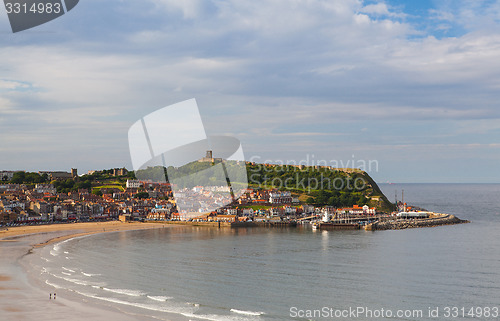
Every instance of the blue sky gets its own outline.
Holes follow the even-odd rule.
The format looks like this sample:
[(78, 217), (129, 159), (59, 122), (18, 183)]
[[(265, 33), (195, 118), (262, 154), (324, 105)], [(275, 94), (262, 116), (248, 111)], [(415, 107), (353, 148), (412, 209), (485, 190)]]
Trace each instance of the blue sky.
[(5, 11), (0, 9), (0, 169), (61, 170), (77, 167), (81, 171), (124, 166), (131, 168), (127, 139), (128, 128), (140, 118), (162, 107), (196, 97), (208, 134), (234, 135), (241, 140), (247, 159), (285, 161), (311, 159), (331, 161), (376, 160), (379, 167), (369, 173), (379, 182), (499, 182), (500, 146), (500, 1), (444, 0), (439, 1), (285, 0), (250, 1), (234, 0), (106, 0), (82, 0), (72, 11), (62, 17), (33, 29), (12, 34)]

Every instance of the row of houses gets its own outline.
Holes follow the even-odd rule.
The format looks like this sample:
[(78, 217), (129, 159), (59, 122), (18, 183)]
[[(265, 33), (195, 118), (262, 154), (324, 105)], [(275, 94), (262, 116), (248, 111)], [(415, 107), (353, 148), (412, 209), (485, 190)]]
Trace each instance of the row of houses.
[(252, 205), (285, 204), (298, 204), (299, 201), (298, 197), (292, 195), (290, 191), (268, 190), (259, 190), (247, 189), (247, 192), (245, 193), (239, 198), (238, 203), (242, 205)]
[(376, 207), (362, 206), (355, 205), (350, 208), (336, 208), (331, 206), (317, 207), (304, 204), (305, 205), (295, 206), (286, 205), (280, 206), (274, 206), (263, 209), (254, 210), (254, 209), (247, 207), (241, 208), (228, 206), (215, 210), (212, 216), (229, 216), (248, 217), (253, 218), (258, 216), (273, 217), (279, 217), (296, 218), (313, 215), (321, 216), (325, 213), (333, 217), (334, 215), (345, 216), (370, 216), (376, 214)]
[[(126, 190), (119, 193), (99, 195), (94, 195), (85, 190), (67, 193), (58, 193), (52, 184), (38, 184), (33, 187), (15, 184), (0, 185), (0, 224), (5, 224), (13, 222), (84, 220), (95, 219), (113, 219), (118, 218), (120, 214), (129, 214), (133, 217), (139, 219), (145, 218), (151, 213), (167, 212), (170, 214), (176, 211), (175, 202), (165, 197), (140, 199), (133, 197), (137, 193), (137, 189)], [(169, 191), (162, 186), (148, 190), (148, 194), (167, 195)]]

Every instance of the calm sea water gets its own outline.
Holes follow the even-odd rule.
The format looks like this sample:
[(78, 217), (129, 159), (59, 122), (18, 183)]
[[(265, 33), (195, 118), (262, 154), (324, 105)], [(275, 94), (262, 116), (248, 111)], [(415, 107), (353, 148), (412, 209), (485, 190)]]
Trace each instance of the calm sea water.
[[(156, 230), (110, 233), (74, 239), (42, 250), (41, 267), (46, 284), (72, 290), (79, 295), (147, 315), (165, 319), (250, 320), (279, 320), (374, 319), (378, 311), (412, 310), (412, 316), (376, 319), (413, 320), (443, 320), (446, 307), (469, 308), (500, 307), (500, 185), (446, 184), (397, 184), (380, 186), (392, 201), (395, 190), (405, 189), (405, 201), (433, 211), (456, 214), (460, 218), (472, 220), (472, 224), (397, 231), (314, 231), (310, 228), (242, 229), (227, 229), (184, 227), (172, 227)], [(335, 313), (349, 308), (370, 310), (374, 314), (335, 318)], [(429, 308), (440, 310), (437, 318), (428, 316)]]

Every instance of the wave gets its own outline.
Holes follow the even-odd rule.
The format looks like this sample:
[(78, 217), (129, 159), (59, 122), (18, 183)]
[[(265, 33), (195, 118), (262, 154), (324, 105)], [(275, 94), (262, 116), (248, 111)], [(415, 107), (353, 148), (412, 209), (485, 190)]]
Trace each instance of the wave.
[[(74, 284), (85, 286), (91, 286), (106, 285), (103, 283), (88, 282), (83, 280), (72, 278), (61, 276), (55, 274), (49, 273), (52, 276), (56, 278), (61, 279)], [(60, 272), (63, 273), (65, 272)]]
[(163, 296), (150, 296), (148, 295), (147, 297), (152, 300), (163, 302), (168, 300), (173, 299), (173, 297)]
[(63, 266), (62, 269), (72, 273), (75, 273), (75, 271), (71, 269), (67, 268)]
[(62, 274), (70, 276), (73, 275), (71, 273), (63, 272), (61, 272)]
[(187, 313), (179, 313), (182, 315), (186, 317), (191, 318), (202, 319), (212, 321), (248, 321), (260, 320), (262, 319), (258, 316), (242, 315), (238, 316), (230, 315), (204, 314), (206, 315), (201, 314)]
[(127, 295), (136, 297), (145, 295), (146, 293), (143, 292), (138, 290), (122, 289), (113, 289), (102, 287), (103, 290), (115, 293)]
[(45, 282), (46, 284), (55, 288), (64, 288), (60, 286), (59, 285), (55, 284), (52, 283), (47, 280)]
[(121, 299), (110, 297), (103, 297), (96, 295), (75, 291), (77, 293), (89, 297), (96, 299), (114, 303), (125, 305), (132, 306), (148, 310), (156, 311), (161, 312), (172, 313), (184, 315), (193, 315), (190, 313), (195, 312), (190, 308), (172, 307), (168, 307), (157, 305), (146, 304), (140, 303), (135, 302), (125, 301)]
[[(165, 302), (161, 304), (151, 304), (135, 302), (113, 297), (105, 297), (95, 294), (87, 293), (76, 290), (71, 290), (74, 292), (84, 296), (112, 303), (130, 306), (152, 311), (177, 314), (190, 318), (213, 321), (245, 321), (260, 320), (255, 318), (265, 313), (262, 312), (244, 311), (233, 309), (231, 311), (242, 315), (238, 316), (210, 314), (197, 314), (199, 304), (190, 304), (192, 307), (186, 307), (185, 304), (176, 303), (168, 300), (174, 298), (165, 296), (154, 296), (146, 295), (150, 300)], [(144, 295), (142, 291), (123, 289), (111, 289), (94, 285), (92, 287), (96, 289), (101, 289), (107, 291), (136, 297)]]
[(85, 276), (90, 277), (95, 276), (99, 276), (102, 274), (98, 274), (86, 273), (82, 271), (81, 270), (81, 274), (83, 274)]
[(247, 311), (234, 309), (230, 309), (231, 312), (239, 314), (255, 316), (259, 316), (265, 314), (264, 312), (259, 312)]
[(80, 285), (86, 286), (91, 285), (87, 282), (76, 279), (68, 278), (63, 278), (65, 277), (61, 278), (64, 279), (66, 281), (79, 285)]
[[(54, 256), (58, 256), (58, 252), (60, 251), (61, 245), (65, 243), (73, 240), (91, 236), (92, 235), (82, 235), (84, 236), (79, 236), (70, 238), (55, 244), (50, 252), (51, 255)], [(64, 250), (64, 254), (69, 254), (69, 252), (65, 251)], [(68, 257), (65, 258), (69, 259)]]

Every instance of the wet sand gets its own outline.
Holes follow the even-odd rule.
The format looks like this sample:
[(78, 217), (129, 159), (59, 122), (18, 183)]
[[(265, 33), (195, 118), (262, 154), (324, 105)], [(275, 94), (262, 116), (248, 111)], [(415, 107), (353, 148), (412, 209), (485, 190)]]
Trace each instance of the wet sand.
[[(14, 227), (0, 230), (0, 320), (118, 320), (130, 320), (145, 319), (109, 306), (96, 304), (67, 291), (55, 289), (41, 282), (36, 276), (36, 271), (28, 271), (23, 259), (27, 255), (31, 255), (37, 248), (77, 236), (107, 232), (157, 228), (162, 228), (164, 224), (140, 223), (104, 222), (89, 223), (57, 224), (50, 225)], [(49, 294), (57, 292), (57, 299), (50, 298)]]

